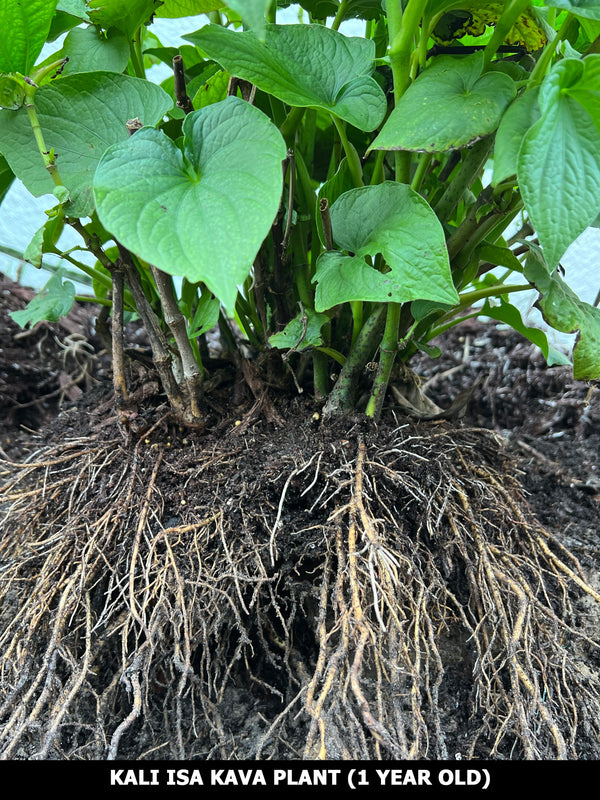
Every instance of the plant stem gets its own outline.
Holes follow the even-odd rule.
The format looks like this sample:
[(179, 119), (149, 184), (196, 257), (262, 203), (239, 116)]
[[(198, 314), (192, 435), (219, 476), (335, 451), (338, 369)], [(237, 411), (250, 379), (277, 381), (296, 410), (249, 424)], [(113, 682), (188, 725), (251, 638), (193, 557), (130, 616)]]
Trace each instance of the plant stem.
[(565, 38), (568, 30), (575, 18), (573, 14), (569, 11), (559, 30), (553, 40), (546, 45), (532, 72), (527, 87), (527, 91), (539, 85), (545, 76), (559, 43)]
[(341, 370), (338, 378), (328, 398), (324, 410), (325, 416), (333, 416), (348, 413), (353, 409), (355, 396), (359, 379), (367, 362), (371, 360), (377, 349), (381, 337), (384, 315), (386, 306), (382, 304), (376, 308), (366, 320)]
[(55, 186), (60, 187), (64, 186), (55, 162), (55, 154), (47, 148), (37, 114), (34, 101), (34, 97), (37, 86), (27, 83), (25, 99), (25, 106), (37, 146), (43, 160), (46, 169), (55, 185)]
[[(411, 59), (421, 20), (427, 4), (427, 0), (409, 0), (403, 12), (400, 0), (389, 0), (387, 7), (389, 50), (394, 88), (394, 101), (396, 105), (411, 84)], [(402, 305), (397, 303), (388, 303), (386, 309), (386, 319), (385, 328), (381, 344), (379, 364), (372, 391), (366, 410), (367, 417), (377, 420), (380, 415), (395, 359), (398, 351), (399, 328)], [(404, 151), (395, 152), (395, 180), (406, 184), (410, 183), (411, 169), (411, 153)]]
[(493, 34), (484, 51), (484, 63), (483, 70), (486, 71), (498, 49), (504, 42), (508, 34), (520, 16), (530, 5), (530, 0), (509, 0), (495, 26)]
[(336, 116), (332, 114), (332, 118), (339, 135), (347, 160), (350, 173), (355, 187), (359, 188), (364, 185), (362, 171), (362, 167), (358, 153), (348, 138), (344, 122)]
[(183, 59), (181, 55), (178, 54), (173, 57), (172, 62), (174, 77), (174, 95), (176, 99), (176, 104), (186, 115), (194, 110), (191, 100), (187, 93)]
[(339, 7), (331, 27), (334, 30), (338, 30), (340, 25), (344, 18), (348, 3), (348, 0), (341, 0)]
[(115, 265), (112, 272), (112, 323), (111, 328), (112, 342), (111, 355), (113, 370), (113, 385), (116, 398), (117, 408), (121, 409), (126, 404), (128, 397), (124, 358), (124, 337), (123, 333), (124, 325), (123, 313), (124, 281), (123, 271), (120, 265)]
[(489, 234), (498, 227), (505, 228), (522, 206), (522, 201), (518, 193), (515, 193), (508, 207), (502, 210), (495, 209), (481, 219), (478, 219), (477, 212), (478, 208), (476, 204), (471, 208), (463, 221), (447, 240), (447, 246), (450, 262), (458, 258), (462, 264), (466, 264), (475, 247), (489, 235), (492, 242), (494, 237)]
[(422, 183), (426, 175), (433, 157), (433, 154), (422, 154), (418, 162), (411, 184), (411, 188), (415, 191), (419, 191)]
[(135, 32), (133, 39), (129, 40), (130, 57), (135, 76), (139, 78), (146, 78), (143, 62), (143, 55), (141, 49), (141, 36), (142, 26)]
[(487, 160), (493, 141), (493, 137), (487, 136), (476, 142), (467, 152), (462, 163), (453, 179), (447, 187), (442, 196), (436, 204), (434, 210), (438, 218), (443, 223), (449, 221), (464, 193), (471, 185), (483, 168)]
[(326, 354), (316, 349), (312, 354), (313, 370), (314, 396), (318, 400), (324, 399), (329, 394), (329, 381), (328, 360)]
[(372, 392), (366, 410), (366, 416), (377, 421), (380, 415), (395, 359), (398, 351), (398, 337), (400, 317), (402, 306), (397, 303), (389, 303), (387, 309), (385, 328), (380, 350), (380, 358), (378, 370), (375, 378)]
[(192, 417), (196, 419), (202, 419), (199, 403), (202, 387), (202, 372), (196, 360), (189, 338), (185, 319), (178, 306), (171, 277), (151, 264), (151, 269), (163, 309), (164, 319), (174, 338), (181, 361), (183, 372), (183, 376), (187, 392)]
[(468, 308), (478, 301), (489, 297), (525, 291), (531, 291), (533, 287), (529, 284), (524, 285), (520, 284), (518, 285), (510, 285), (498, 287), (498, 285), (487, 287), (460, 295), (461, 301), (460, 305), (452, 309), (452, 317), (450, 320), (446, 315), (441, 319), (435, 327), (431, 327), (425, 336), (424, 341), (428, 342), (462, 321), (471, 317), (481, 315), (481, 310), (467, 316), (458, 318), (453, 315)]
[(280, 126), (280, 131), (288, 147), (293, 147), (295, 140), (297, 130), (306, 112), (306, 108), (300, 107), (292, 107), (290, 111)]
[(189, 421), (189, 415), (179, 386), (172, 371), (172, 361), (167, 342), (158, 320), (145, 295), (136, 266), (130, 253), (121, 245), (117, 243), (120, 255), (120, 263), (134, 298), (137, 310), (141, 318), (147, 333), (152, 351), (154, 363), (158, 372), (163, 387), (172, 409), (182, 421)]
[[(411, 60), (414, 44), (418, 31), (420, 22), (427, 4), (427, 0), (409, 0), (403, 12), (400, 0), (389, 0), (387, 7), (388, 31), (390, 48), (389, 53), (392, 71), (394, 90), (394, 102), (397, 104), (411, 83)], [(410, 173), (411, 153), (404, 151), (396, 151), (395, 156), (395, 164), (396, 180), (405, 183), (410, 183)]]

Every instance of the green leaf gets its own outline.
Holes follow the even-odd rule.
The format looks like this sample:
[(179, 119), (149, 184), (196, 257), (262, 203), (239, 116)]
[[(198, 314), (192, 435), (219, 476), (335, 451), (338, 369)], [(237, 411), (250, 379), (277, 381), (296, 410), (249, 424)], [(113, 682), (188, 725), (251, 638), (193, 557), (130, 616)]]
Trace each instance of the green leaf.
[(524, 324), (520, 310), (503, 298), (500, 298), (500, 304), (496, 305), (487, 300), (482, 308), (482, 315), (498, 321), (507, 324), (538, 347), (541, 351), (549, 366), (571, 364), (570, 359), (562, 352), (550, 344), (544, 331)]
[(254, 32), (259, 40), (264, 41), (265, 37), (266, 14), (271, 4), (271, 0), (227, 0), (226, 5), (235, 11), (240, 15), (244, 25)]
[(226, 98), (231, 75), (224, 70), (220, 70), (202, 84), (192, 98), (192, 104), (196, 110), (221, 101)]
[(60, 205), (47, 212), (49, 218), (44, 225), (39, 228), (32, 238), (24, 253), (24, 259), (37, 268), (41, 267), (44, 254), (50, 252), (57, 252), (55, 246), (64, 228), (64, 211)]
[(26, 85), (23, 78), (18, 75), (0, 75), (0, 108), (4, 109), (15, 110), (19, 109), (24, 103), (26, 93), (25, 89)]
[(32, 326), (41, 321), (47, 321), (56, 322), (71, 311), (75, 296), (75, 285), (69, 281), (63, 282), (60, 271), (53, 275), (43, 288), (30, 302), (24, 310), (10, 312), (10, 316), (21, 328), (25, 328), (28, 324)]
[(441, 152), (466, 146), (491, 133), (498, 127), (503, 113), (515, 96), (516, 91), (513, 81), (506, 74), (499, 72), (489, 72), (482, 74), (483, 54), (478, 52), (466, 57), (440, 56), (415, 80), (398, 102), (370, 149), (403, 150), (422, 152)]
[[(388, 181), (381, 184), (354, 189), (343, 194), (331, 207), (331, 218), (334, 240), (339, 247), (352, 255), (337, 251), (324, 252), (318, 259), (315, 277), (317, 283), (315, 305), (316, 311), (324, 311), (338, 304), (356, 300), (399, 303), (419, 299), (427, 299), (450, 304), (457, 303), (459, 299), (452, 282), (443, 229), (433, 210), (421, 196), (406, 185)], [(367, 257), (373, 257), (382, 255), (388, 270), (384, 273), (375, 269), (366, 262)]]
[(196, 338), (209, 331), (217, 325), (220, 313), (220, 305), (219, 300), (212, 295), (209, 291), (203, 290), (189, 327), (189, 339)]
[(156, 10), (156, 17), (174, 18), (192, 16), (220, 9), (227, 4), (224, 0), (164, 0), (163, 4)]
[(323, 26), (301, 25), (266, 25), (265, 42), (261, 42), (253, 32), (236, 32), (217, 25), (209, 25), (186, 37), (233, 75), (248, 81), (291, 106), (320, 108), (330, 112), (360, 129), (367, 131), (374, 130), (382, 121), (387, 109), (384, 92), (371, 75), (374, 68), (375, 45), (372, 41), (358, 37), (347, 37)]
[(540, 92), (540, 105), (543, 115), (524, 137), (518, 157), (517, 172), (522, 195), (528, 213), (544, 251), (544, 256), (550, 268), (554, 268), (569, 246), (593, 221), (600, 210), (600, 130), (584, 106), (570, 96), (573, 78), (579, 68), (569, 63), (573, 59), (566, 59), (557, 64), (542, 85)]
[(57, 7), (58, 10), (87, 21), (88, 21), (86, 0), (59, 0)]
[(87, 13), (91, 22), (107, 30), (113, 28), (130, 37), (134, 35), (140, 26), (148, 23), (160, 5), (160, 0), (129, 0), (125, 3), (120, 0), (88, 0), (87, 7)]
[(556, 8), (567, 10), (574, 14), (575, 16), (593, 19), (600, 20), (600, 2), (597, 0), (554, 0), (546, 5)]
[(540, 110), (538, 102), (539, 88), (526, 92), (518, 98), (509, 106), (502, 119), (498, 128), (495, 139), (493, 161), (493, 186), (497, 185), (507, 178), (517, 174), (518, 155), (524, 136), (540, 117)]
[(45, 43), (56, 8), (57, 0), (29, 0), (25, 2), (17, 2), (17, 0), (0, 0), (0, 72), (10, 73), (11, 72), (29, 75)]
[(94, 26), (88, 26), (83, 28), (79, 27), (73, 29), (66, 35), (61, 56), (70, 58), (63, 70), (64, 75), (79, 72), (92, 72), (104, 70), (118, 72), (123, 72), (129, 62), (129, 44), (126, 36), (114, 30), (104, 32)]
[(0, 155), (0, 204), (1, 204), (14, 180), (15, 176), (4, 157)]
[(281, 165), (286, 153), (285, 143), (278, 130), (260, 110), (234, 96), (189, 114), (183, 122), (183, 152), (162, 132), (150, 128), (140, 130), (128, 141), (113, 147), (105, 154), (96, 172), (94, 189), (98, 213), (103, 225), (126, 247), (146, 261), (173, 275), (184, 276), (191, 282), (203, 281), (228, 309), (233, 309), (238, 286), (249, 274), (254, 259), (275, 218), (281, 197), (283, 178)]
[(596, 125), (600, 128), (600, 54), (593, 54), (584, 58), (581, 62), (583, 69), (579, 79), (575, 84), (566, 89), (567, 93), (581, 104), (593, 118)]
[(486, 261), (497, 266), (502, 266), (517, 272), (522, 273), (524, 267), (509, 247), (496, 244), (491, 244), (485, 241), (476, 249), (476, 255), (477, 261)]
[(537, 304), (546, 322), (556, 330), (567, 333), (579, 333), (573, 350), (573, 375), (576, 380), (600, 380), (600, 309), (581, 300), (562, 279), (557, 270), (550, 273), (545, 265), (536, 256), (530, 256), (527, 261), (525, 272), (527, 278), (541, 294)]
[[(54, 149), (58, 168), (63, 182), (70, 191), (71, 202), (67, 212), (72, 216), (87, 216), (93, 211), (92, 178), (100, 158), (109, 146), (128, 138), (127, 120), (137, 117), (146, 125), (155, 125), (172, 106), (172, 101), (160, 87), (143, 80), (111, 72), (76, 73), (51, 84), (43, 86), (35, 93), (36, 109), (47, 147)], [(17, 111), (0, 110), (0, 149), (15, 174), (33, 195), (39, 196), (53, 191), (54, 185), (44, 166), (34, 138), (26, 111), (22, 108)]]
[(306, 309), (289, 322), (283, 330), (269, 337), (269, 343), (272, 348), (300, 351), (322, 345), (321, 329), (329, 320), (328, 315), (317, 313), (311, 309)]

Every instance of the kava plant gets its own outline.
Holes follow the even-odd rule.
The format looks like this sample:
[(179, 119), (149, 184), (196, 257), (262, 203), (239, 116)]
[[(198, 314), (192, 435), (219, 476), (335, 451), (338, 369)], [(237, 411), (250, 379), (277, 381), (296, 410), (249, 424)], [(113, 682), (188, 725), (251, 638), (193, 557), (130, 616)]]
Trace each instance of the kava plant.
[[(292, 4), (270, 0), (0, 0), (0, 199), (17, 177), (34, 196), (55, 196), (46, 221), (19, 258), (53, 272), (47, 285), (12, 319), (24, 328), (67, 315), (76, 300), (98, 304), (96, 328), (111, 355), (113, 415), (86, 434), (44, 444), (19, 464), (1, 454), (0, 751), (3, 758), (233, 758), (567, 758), (598, 755), (600, 684), (584, 657), (597, 651), (583, 603), (600, 597), (575, 557), (530, 515), (511, 459), (494, 433), (460, 424), (472, 386), (444, 408), (425, 392), (412, 366), (417, 355), (440, 356), (446, 331), (473, 317), (509, 325), (540, 348), (549, 366), (571, 364), (574, 378), (594, 384), (600, 376), (600, 311), (568, 288), (561, 262), (566, 250), (600, 215), (600, 3), (596, 0), (478, 2), (474, 0), (302, 0), (296, 24), (279, 24), (280, 10)], [(160, 386), (149, 395), (138, 390), (125, 323), (140, 319)], [(549, 329), (576, 334), (571, 358), (551, 344), (546, 333), (524, 321), (514, 298), (531, 291)], [(165, 47), (152, 30), (153, 17), (192, 17), (199, 23), (178, 48)], [(254, 403), (240, 421), (234, 392), (243, 385)], [(343, 22), (362, 19), (364, 36), (347, 35)], [(75, 247), (61, 245), (65, 225), (79, 236)], [(170, 71), (160, 85), (152, 79), (158, 63)], [(77, 295), (74, 278), (92, 291)]]

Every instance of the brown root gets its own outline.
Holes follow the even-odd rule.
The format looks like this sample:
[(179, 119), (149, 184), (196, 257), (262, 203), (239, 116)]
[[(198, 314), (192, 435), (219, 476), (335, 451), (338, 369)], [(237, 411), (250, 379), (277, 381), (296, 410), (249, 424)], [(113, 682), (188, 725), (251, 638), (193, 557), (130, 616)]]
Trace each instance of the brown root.
[(400, 758), (575, 758), (596, 753), (600, 722), (600, 687), (594, 666), (599, 646), (587, 621), (600, 596), (578, 561), (530, 516), (503, 446), (491, 432), (436, 423), (407, 424), (386, 435), (372, 431), (334, 435), (289, 425), (274, 436), (255, 430), (209, 443), (201, 438), (141, 440), (135, 448), (93, 437), (46, 446), (23, 463), (0, 462), (2, 535), (0, 546), (0, 752), (3, 758)]

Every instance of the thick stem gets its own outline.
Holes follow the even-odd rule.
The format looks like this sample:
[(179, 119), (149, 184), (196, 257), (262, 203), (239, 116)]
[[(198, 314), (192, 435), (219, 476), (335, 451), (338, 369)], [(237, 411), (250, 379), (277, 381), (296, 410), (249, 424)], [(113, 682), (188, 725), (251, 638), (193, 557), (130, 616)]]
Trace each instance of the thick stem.
[[(478, 204), (474, 205), (458, 228), (452, 233), (447, 242), (447, 246), (450, 262), (455, 266), (460, 266), (467, 263), (475, 247), (486, 238), (489, 237), (489, 241), (494, 241), (494, 236), (490, 235), (496, 228), (503, 229), (508, 225), (522, 205), (522, 200), (516, 192), (508, 207), (504, 209), (494, 209), (482, 218), (478, 220)], [(455, 260), (459, 260), (461, 264), (454, 264)]]
[[(388, 30), (390, 47), (389, 51), (394, 87), (394, 101), (396, 105), (411, 84), (411, 57), (420, 22), (427, 5), (427, 0), (409, 0), (403, 12), (400, 0), (389, 0), (387, 7)], [(405, 183), (410, 183), (410, 177), (411, 153), (404, 151), (397, 151), (395, 155), (395, 164), (396, 180)]]
[(187, 93), (183, 60), (182, 56), (179, 54), (173, 57), (172, 61), (174, 76), (174, 92), (177, 107), (181, 109), (186, 115), (194, 110), (191, 100)]
[(493, 137), (487, 136), (476, 142), (467, 152), (462, 163), (454, 177), (435, 206), (434, 211), (442, 223), (450, 219), (462, 197), (466, 189), (470, 187), (485, 165), (493, 142)]
[(155, 267), (151, 266), (152, 272), (163, 309), (164, 319), (174, 338), (181, 360), (183, 375), (191, 411), (192, 417), (196, 419), (202, 418), (199, 404), (202, 391), (202, 372), (196, 360), (188, 335), (186, 321), (179, 308), (175, 294), (171, 277)]
[(112, 347), (113, 384), (118, 408), (122, 408), (127, 403), (128, 397), (128, 392), (126, 379), (124, 353), (124, 321), (123, 316), (124, 276), (120, 265), (115, 265), (112, 271), (112, 323), (111, 327)]
[(387, 308), (385, 329), (381, 345), (379, 366), (374, 382), (373, 389), (366, 410), (366, 416), (377, 421), (381, 413), (392, 370), (398, 350), (398, 338), (400, 317), (402, 306), (396, 303), (389, 303)]
[(384, 320), (385, 305), (380, 305), (366, 320), (342, 368), (334, 387), (329, 396), (324, 410), (325, 416), (332, 416), (349, 413), (353, 410), (356, 391), (360, 377), (366, 365), (373, 357), (377, 350), (381, 337)]
[(137, 270), (130, 253), (121, 245), (117, 243), (120, 255), (120, 264), (135, 301), (137, 310), (142, 320), (148, 336), (153, 355), (153, 360), (160, 377), (162, 385), (172, 409), (181, 420), (188, 420), (188, 415), (183, 396), (173, 374), (171, 357), (166, 339), (157, 319), (145, 295)]

